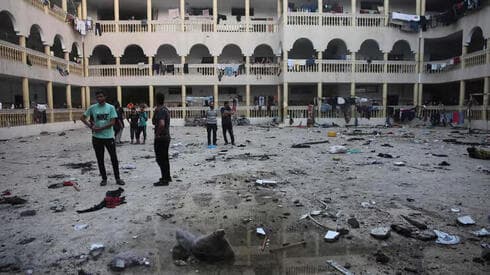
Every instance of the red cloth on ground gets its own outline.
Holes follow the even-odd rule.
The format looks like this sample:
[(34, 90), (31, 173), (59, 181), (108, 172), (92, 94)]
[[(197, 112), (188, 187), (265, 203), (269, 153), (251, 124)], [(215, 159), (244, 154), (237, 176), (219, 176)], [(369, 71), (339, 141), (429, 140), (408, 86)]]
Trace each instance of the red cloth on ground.
[(104, 198), (106, 205), (107, 208), (114, 208), (119, 205), (120, 205), (122, 200), (121, 197), (112, 197), (108, 196)]

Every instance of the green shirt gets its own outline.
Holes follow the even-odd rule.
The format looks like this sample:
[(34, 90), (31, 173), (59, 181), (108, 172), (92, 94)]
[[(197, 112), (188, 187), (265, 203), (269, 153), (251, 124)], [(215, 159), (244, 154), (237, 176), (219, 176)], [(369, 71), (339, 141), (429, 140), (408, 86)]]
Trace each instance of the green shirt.
[(143, 111), (139, 113), (139, 119), (138, 126), (141, 127), (146, 127), (147, 125), (148, 116), (147, 113)]
[[(88, 108), (84, 114), (84, 116), (89, 118), (94, 123), (96, 127), (103, 127), (109, 124), (112, 119), (117, 119), (117, 114), (115, 109), (113, 105), (106, 103), (104, 105), (96, 104), (92, 105)], [(114, 131), (112, 126), (108, 128), (98, 132), (93, 132), (93, 137), (104, 139), (114, 139)]]

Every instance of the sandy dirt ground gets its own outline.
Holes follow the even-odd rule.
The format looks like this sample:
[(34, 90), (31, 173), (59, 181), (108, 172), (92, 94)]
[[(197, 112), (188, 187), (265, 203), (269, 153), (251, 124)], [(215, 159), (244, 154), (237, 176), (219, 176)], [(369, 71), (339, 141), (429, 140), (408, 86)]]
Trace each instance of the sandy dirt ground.
[[(20, 268), (19, 273), (48, 274), (77, 274), (80, 270), (94, 274), (112, 273), (108, 266), (112, 258), (120, 252), (131, 251), (147, 256), (151, 266), (128, 267), (123, 274), (340, 274), (325, 262), (332, 259), (356, 274), (490, 274), (490, 262), (481, 262), (482, 244), (490, 242), (488, 237), (475, 237), (470, 232), (484, 228), (490, 229), (490, 161), (469, 158), (465, 146), (444, 142), (447, 138), (480, 143), (489, 138), (488, 134), (468, 134), (445, 128), (357, 128), (364, 133), (379, 132), (375, 134), (351, 136), (352, 128), (270, 128), (254, 126), (234, 127), (238, 147), (225, 146), (219, 129), (218, 149), (207, 149), (204, 129), (196, 127), (172, 127), (171, 168), (174, 181), (167, 187), (155, 187), (151, 184), (159, 178), (159, 170), (154, 158), (152, 134), (145, 145), (129, 145), (129, 128), (122, 134), (126, 144), (116, 147), (121, 166), (133, 164), (137, 169), (121, 169), (127, 203), (112, 209), (105, 208), (91, 213), (77, 214), (76, 210), (88, 208), (102, 201), (106, 191), (118, 189), (111, 172), (112, 168), (106, 151), (106, 168), (109, 173), (109, 185), (101, 187), (89, 132), (85, 129), (34, 136), (0, 142), (0, 192), (7, 191), (28, 201), (22, 205), (0, 204), (0, 270), (10, 273), (9, 268)], [(185, 229), (195, 234), (206, 234), (223, 228), (236, 256), (232, 264), (210, 264), (191, 260), (182, 266), (175, 265), (172, 256), (176, 229)], [(401, 214), (426, 224), (429, 229), (435, 229), (459, 236), (462, 240), (457, 245), (443, 245), (405, 237), (394, 232), (384, 241), (369, 236), (373, 228), (399, 223), (408, 226)], [(80, 192), (71, 187), (48, 189), (48, 185), (71, 179), (76, 179), (80, 187)], [(344, 231), (344, 235), (334, 242), (323, 241), (328, 228)], [(293, 143), (324, 140), (330, 143), (313, 145), (309, 148), (290, 148)], [(477, 225), (461, 226), (456, 221), (456, 217), (470, 214)], [(94, 161), (92, 169), (71, 169), (64, 164)], [(345, 145), (352, 154), (329, 154), (329, 148), (334, 145)], [(91, 244), (103, 244), (106, 249), (98, 256), (89, 255)], [(304, 240), (306, 245), (271, 253), (270, 250)], [(317, 210), (323, 213), (314, 217), (322, 226), (316, 224), (308, 218), (300, 221), (300, 216)], [(276, 186), (256, 186), (257, 178), (277, 181)], [(262, 227), (268, 232), (269, 243), (255, 233), (257, 227)], [(352, 228), (346, 221), (354, 216), (359, 222), (360, 228)], [(35, 216), (20, 216), (25, 210), (36, 210)], [(389, 261), (382, 264), (376, 260), (381, 252)], [(329, 130), (338, 131), (337, 137), (326, 137)], [(391, 154), (393, 159), (378, 157), (379, 153)], [(88, 224), (86, 229), (75, 230), (75, 225)], [(65, 208), (61, 213), (53, 210), (56, 206)], [(399, 167), (393, 164), (399, 161), (407, 165)], [(448, 157), (437, 157), (432, 154), (444, 154)], [(445, 160), (450, 166), (439, 166)], [(156, 214), (172, 216), (165, 219)], [(459, 213), (452, 212), (451, 208), (459, 209)]]

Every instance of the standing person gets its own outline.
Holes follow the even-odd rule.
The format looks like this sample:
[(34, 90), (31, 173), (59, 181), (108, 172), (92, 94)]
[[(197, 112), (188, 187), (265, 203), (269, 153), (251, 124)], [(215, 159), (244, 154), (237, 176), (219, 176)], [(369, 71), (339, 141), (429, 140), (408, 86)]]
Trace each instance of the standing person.
[(155, 115), (152, 122), (155, 127), (154, 149), (156, 157), (156, 161), (160, 168), (161, 172), (161, 177), (158, 182), (154, 183), (154, 186), (168, 186), (172, 179), (170, 175), (170, 168), (168, 152), (169, 147), (171, 138), (169, 129), (170, 125), (170, 114), (168, 109), (164, 105), (165, 97), (161, 95), (157, 97), (157, 108), (155, 111)]
[[(98, 91), (96, 94), (96, 99), (98, 103), (91, 105), (81, 117), (80, 120), (88, 127), (92, 130), (92, 144), (95, 152), (102, 181), (100, 183), (101, 187), (107, 185), (107, 176), (104, 164), (104, 147), (108, 150), (110, 157), (116, 182), (119, 185), (123, 185), (126, 183), (120, 178), (119, 169), (114, 138), (114, 132), (113, 127), (116, 123), (117, 115), (116, 111), (113, 105), (106, 103), (106, 97), (102, 91)], [(89, 123), (86, 118), (91, 118)]]
[[(208, 148), (213, 149), (211, 148), (216, 148), (217, 139), (216, 135), (217, 129), (217, 112), (214, 107), (214, 103), (212, 100), (209, 104), (209, 108), (206, 113), (206, 120), (207, 136)], [(212, 144), (211, 141), (211, 133), (212, 135)]]
[(138, 129), (139, 114), (136, 112), (136, 108), (133, 107), (127, 119), (130, 124), (130, 136), (131, 142), (129, 143), (133, 144), (136, 133)]
[(116, 144), (120, 144), (122, 143), (121, 140), (122, 133), (124, 129), (124, 111), (122, 107), (120, 106), (119, 102), (116, 102), (115, 107), (117, 115), (117, 117), (116, 122), (114, 126), (115, 136), (115, 140)]
[(139, 144), (140, 142), (140, 136), (142, 132), (143, 134), (143, 139), (142, 144), (145, 144), (147, 136), (146, 128), (147, 126), (148, 115), (146, 111), (145, 110), (145, 106), (143, 105), (141, 105), (140, 110), (138, 114), (139, 116), (138, 125), (138, 129), (136, 135), (136, 140), (137, 138), (136, 144)]
[(222, 123), (223, 135), (226, 146), (228, 144), (228, 140), (225, 132), (229, 132), (231, 140), (232, 145), (235, 145), (232, 122), (231, 117), (233, 114), (233, 112), (230, 106), (228, 101), (224, 101), (224, 107), (221, 108)]

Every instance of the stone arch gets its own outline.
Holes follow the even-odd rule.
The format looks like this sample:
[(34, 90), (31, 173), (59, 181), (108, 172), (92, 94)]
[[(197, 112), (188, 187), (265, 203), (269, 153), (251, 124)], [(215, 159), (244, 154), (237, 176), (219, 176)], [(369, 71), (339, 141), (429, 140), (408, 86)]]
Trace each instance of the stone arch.
[(73, 42), (72, 45), (71, 49), (69, 58), (70, 56), (70, 61), (76, 61), (80, 56), (81, 51), (77, 42)]
[(121, 64), (137, 64), (143, 62), (143, 63), (147, 63), (148, 59), (145, 54), (143, 48), (138, 45), (134, 44), (131, 44), (126, 47), (122, 56), (121, 57)]
[(161, 61), (165, 64), (177, 64), (181, 63), (180, 57), (176, 49), (173, 45), (169, 44), (163, 44), (158, 47), (158, 48), (153, 62), (156, 63)]
[(111, 50), (108, 46), (102, 44), (100, 45), (95, 46), (90, 57), (89, 58), (89, 65), (103, 65), (116, 64), (115, 58)]
[(14, 16), (9, 12), (5, 10), (4, 10), (0, 12), (0, 40), (2, 40), (7, 41), (11, 43), (18, 44), (19, 42), (17, 36), (16, 26), (16, 22)]
[(415, 58), (413, 50), (410, 47), (410, 45), (408, 41), (401, 39), (403, 40), (399, 40), (394, 43), (392, 49), (388, 55), (388, 60), (409, 60), (413, 61)]
[(366, 39), (360, 46), (360, 48), (356, 56), (356, 59), (361, 60), (383, 60), (383, 53), (380, 48), (379, 44), (376, 40), (372, 39)]
[(291, 59), (300, 59), (317, 58), (316, 51), (313, 43), (310, 39), (306, 38), (299, 38), (294, 42), (292, 47), (289, 51), (288, 58)]
[(351, 53), (349, 51), (346, 43), (343, 39), (337, 38), (330, 40), (324, 52), (323, 53), (323, 59), (345, 60), (347, 55)]
[(64, 58), (64, 52), (66, 48), (65, 47), (62, 35), (56, 34), (54, 38), (53, 43), (51, 47), (51, 51), (55, 57)]
[(242, 50), (238, 45), (234, 44), (228, 44), (222, 48), (221, 54), (218, 57), (218, 63), (223, 64), (228, 64), (243, 63), (244, 59), (243, 51)]
[(35, 24), (33, 25), (32, 25), (29, 32), (29, 36), (27, 38), (26, 47), (40, 52), (44, 52), (44, 37), (43, 32), (40, 26), (36, 24)]
[(478, 51), (483, 50), (485, 46), (485, 39), (483, 33), (483, 31), (479, 26), (475, 27), (470, 31), (469, 40), (465, 43), (468, 47), (468, 53), (470, 53)]
[(251, 63), (262, 63), (262, 62), (265, 57), (266, 61), (272, 62), (275, 62), (276, 56), (275, 56), (273, 48), (269, 45), (264, 43), (264, 44), (257, 45), (254, 50), (250, 60)]
[(206, 45), (202, 44), (195, 44), (190, 48), (187, 62), (191, 64), (209, 63), (213, 63), (213, 57), (210, 52), (209, 48)]

